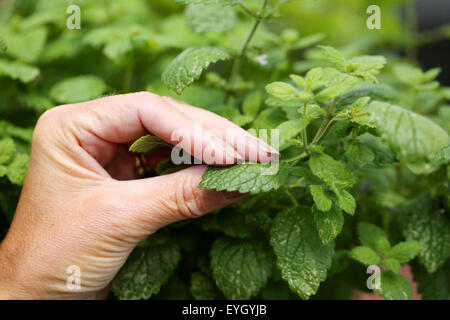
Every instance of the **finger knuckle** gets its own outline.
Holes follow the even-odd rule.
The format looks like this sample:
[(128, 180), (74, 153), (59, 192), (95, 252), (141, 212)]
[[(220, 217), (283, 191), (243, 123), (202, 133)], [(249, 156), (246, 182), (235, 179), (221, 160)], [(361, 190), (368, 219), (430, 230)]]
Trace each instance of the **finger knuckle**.
[(203, 192), (201, 189), (197, 188), (191, 178), (187, 177), (182, 182), (178, 187), (175, 195), (175, 199), (176, 207), (178, 212), (182, 218), (195, 218), (200, 216), (204, 213), (206, 209), (205, 205), (205, 201), (203, 201)]

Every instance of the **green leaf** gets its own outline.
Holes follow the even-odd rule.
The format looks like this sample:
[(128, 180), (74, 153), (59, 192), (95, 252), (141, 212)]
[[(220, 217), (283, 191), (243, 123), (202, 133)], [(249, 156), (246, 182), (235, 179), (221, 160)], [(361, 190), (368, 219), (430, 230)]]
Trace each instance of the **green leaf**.
[(404, 242), (401, 242), (392, 247), (391, 251), (389, 252), (389, 256), (399, 261), (399, 263), (403, 264), (408, 262), (414, 258), (418, 255), (421, 249), (421, 245), (419, 242), (415, 241), (408, 241)]
[(4, 38), (8, 46), (6, 53), (18, 59), (28, 63), (32, 63), (36, 62), (40, 55), (45, 44), (47, 37), (47, 32), (46, 28), (41, 27), (15, 33), (16, 32), (8, 32), (4, 33)]
[(173, 90), (178, 94), (181, 94), (186, 87), (192, 84), (195, 80), (199, 79), (204, 70), (208, 68), (211, 63), (214, 63), (220, 60), (226, 60), (231, 58), (230, 54), (223, 49), (214, 47), (199, 47), (195, 48), (189, 48), (184, 51), (173, 60), (162, 74), (162, 80), (167, 87)]
[(375, 157), (375, 156), (371, 149), (363, 144), (357, 143), (355, 144), (350, 144), (344, 154), (349, 162), (354, 164), (358, 167), (362, 167), (374, 161)]
[(248, 299), (258, 294), (261, 288), (264, 287), (272, 272), (273, 262), (269, 251), (260, 241), (252, 240), (242, 240), (227, 238), (220, 238), (214, 242), (211, 251), (211, 266), (214, 278), (218, 287), (228, 299)]
[(289, 76), (295, 84), (301, 88), (306, 88), (306, 82), (304, 78), (298, 75), (293, 74)]
[(161, 147), (166, 146), (172, 146), (159, 138), (153, 135), (147, 135), (142, 137), (137, 140), (130, 146), (129, 150), (130, 152), (141, 153), (147, 154), (152, 152), (155, 151)]
[(5, 174), (6, 176), (8, 172), (8, 168), (2, 165), (0, 165), (0, 178), (5, 176)]
[(305, 37), (302, 37), (293, 44), (291, 48), (294, 50), (302, 49), (310, 47), (316, 44), (321, 42), (325, 37), (325, 34), (321, 33), (317, 34), (313, 34)]
[(434, 162), (437, 162), (442, 164), (446, 164), (450, 162), (450, 146), (446, 147), (444, 147), (436, 156), (434, 159)]
[(349, 60), (348, 63), (347, 69), (349, 69), (353, 75), (355, 75), (367, 80), (375, 80), (377, 83), (375, 76), (377, 75), (387, 62), (385, 57), (381, 56), (358, 56), (360, 57), (355, 57)]
[(323, 245), (316, 230), (312, 215), (308, 212), (309, 208), (301, 208), (297, 207), (280, 212), (274, 220), (271, 232), (271, 244), (277, 257), (277, 266), (281, 271), (283, 279), (289, 283), (290, 288), (296, 292), (303, 299), (307, 299), (316, 293), (321, 282), (325, 281), (327, 274), (327, 270), (331, 267), (332, 259), (334, 252), (334, 243), (330, 243)]
[(0, 166), (1, 164), (5, 164), (8, 162), (12, 159), (16, 152), (16, 148), (13, 140), (9, 138), (7, 139), (0, 140)]
[(252, 226), (247, 223), (246, 213), (239, 211), (234, 211), (223, 210), (216, 213), (212, 213), (206, 216), (201, 219), (201, 225), (204, 230), (215, 230), (223, 233), (226, 235), (237, 238), (247, 238), (251, 237), (253, 229)]
[(336, 66), (338, 70), (342, 72), (346, 72), (347, 70), (347, 62), (345, 58), (343, 57), (341, 53), (334, 48), (329, 46), (318, 46), (322, 51), (325, 58)]
[(318, 210), (325, 212), (330, 210), (332, 205), (332, 202), (330, 198), (326, 195), (324, 191), (324, 187), (320, 185), (310, 185), (310, 191), (314, 201)]
[(368, 223), (362, 222), (358, 223), (357, 230), (359, 239), (362, 245), (369, 247), (383, 254), (388, 254), (390, 247), (390, 243), (385, 232), (379, 227)]
[(39, 69), (19, 62), (14, 62), (3, 59), (0, 59), (0, 76), (6, 76), (16, 80), (18, 80), (24, 83), (28, 83), (34, 80), (39, 74)]
[(356, 202), (354, 198), (348, 191), (340, 189), (333, 187), (332, 189), (336, 195), (337, 199), (337, 203), (340, 208), (346, 212), (351, 215), (354, 215), (356, 208)]
[(340, 109), (345, 106), (350, 105), (357, 99), (365, 97), (369, 97), (372, 100), (387, 102), (394, 102), (396, 99), (396, 93), (393, 88), (387, 85), (383, 84), (384, 85), (374, 85), (365, 87), (361, 87), (350, 91), (342, 95), (338, 100), (337, 105), (337, 109)]
[(419, 255), (419, 262), (424, 265), (429, 273), (433, 273), (441, 266), (442, 266), (450, 255), (450, 225), (446, 217), (438, 210), (433, 210), (427, 200), (422, 197), (418, 197), (416, 201), (411, 205), (411, 209), (402, 217), (402, 232), (407, 241), (416, 241), (420, 243), (421, 247)]
[(242, 0), (175, 0), (175, 2), (186, 4), (196, 4), (208, 6), (211, 5), (230, 6), (232, 6), (238, 4), (242, 2)]
[(309, 161), (309, 165), (313, 174), (320, 178), (322, 180), (331, 188), (335, 187), (339, 189), (343, 189), (352, 187), (356, 182), (356, 177), (354, 173), (347, 168), (343, 162), (335, 160), (330, 156), (322, 153), (320, 154), (316, 153), (311, 155), (311, 157)]
[(400, 270), (401, 265), (399, 261), (397, 259), (393, 258), (388, 258), (384, 259), (384, 264), (386, 268), (396, 273)]
[(307, 73), (306, 78), (306, 89), (310, 90), (314, 90), (321, 86), (322, 84), (323, 69), (321, 68), (313, 68)]
[(426, 270), (426, 269), (417, 264), (412, 264), (412, 272), (414, 276), (414, 280), (418, 285), (418, 290), (424, 300), (450, 300), (450, 261), (447, 261), (447, 263), (430, 275)]
[(104, 81), (100, 78), (96, 76), (90, 75), (82, 75), (84, 76), (79, 76), (68, 78), (56, 84), (52, 87), (50, 91), (50, 95), (52, 98), (60, 103), (74, 103), (91, 100), (99, 97), (106, 91), (107, 87)]
[(261, 91), (253, 91), (246, 96), (243, 104), (242, 109), (245, 115), (247, 115), (253, 117), (257, 115), (260, 109), (262, 96)]
[(0, 53), (1, 53), (7, 50), (7, 46), (5, 42), (3, 37), (0, 36)]
[(423, 81), (423, 71), (418, 68), (405, 64), (399, 64), (395, 66), (394, 67), (394, 73), (397, 78), (403, 83), (410, 86), (415, 86), (420, 85)]
[(11, 182), (12, 183), (19, 186), (22, 186), (25, 180), (26, 175), (28, 167), (29, 160), (29, 156), (26, 154), (17, 154), (13, 161), (8, 165), (8, 169), (7, 176)]
[(283, 101), (293, 100), (297, 99), (298, 90), (290, 84), (282, 82), (274, 82), (266, 86), (266, 91), (271, 95), (278, 99), (282, 100)]
[(187, 26), (197, 34), (201, 34), (211, 32), (226, 32), (233, 28), (236, 22), (236, 12), (230, 7), (224, 7), (220, 5), (211, 5), (207, 6), (201, 5), (190, 5), (185, 9), (185, 14)]
[(450, 145), (450, 137), (443, 129), (428, 119), (420, 115), (397, 106), (386, 103), (376, 102), (372, 102), (368, 108), (372, 121), (376, 124), (376, 128), (380, 135), (389, 145), (401, 162), (405, 163), (408, 168), (416, 174), (428, 174), (436, 170), (440, 165), (432, 161), (442, 149)]
[(265, 192), (278, 189), (284, 184), (287, 178), (288, 166), (283, 163), (279, 163), (279, 169), (276, 168), (277, 164), (266, 164), (244, 163), (226, 167), (208, 167), (208, 170), (204, 173), (203, 178), (199, 186), (202, 188), (210, 189), (214, 189), (218, 191), (238, 191), (241, 193), (248, 193), (255, 194), (261, 192)]
[(196, 272), (191, 274), (191, 282), (190, 289), (193, 297), (197, 300), (213, 300), (222, 299), (223, 297), (219, 290), (217, 288), (213, 280), (201, 273)]
[(374, 250), (368, 247), (363, 246), (359, 246), (354, 248), (349, 252), (349, 256), (353, 259), (366, 265), (378, 265), (380, 262), (380, 258)]
[(375, 291), (387, 300), (407, 300), (411, 299), (412, 293), (412, 288), (407, 278), (391, 271), (382, 270), (381, 273), (380, 284), (381, 288)]
[(280, 146), (280, 150), (284, 149), (293, 137), (294, 138), (301, 133), (306, 126), (308, 124), (301, 120), (288, 120), (288, 121), (281, 123), (276, 129), (280, 130), (279, 131), (279, 136), (280, 140), (279, 142)]
[(154, 246), (140, 246), (136, 247), (129, 257), (126, 263), (122, 268), (114, 279), (111, 286), (113, 292), (119, 299), (126, 300), (147, 299), (158, 293), (162, 285), (166, 283), (178, 264), (181, 257), (178, 245), (166, 243), (165, 244)]
[(312, 212), (314, 216), (314, 219), (319, 236), (323, 244), (325, 245), (336, 238), (342, 230), (344, 223), (344, 217), (341, 210), (333, 206), (329, 211), (325, 212), (317, 210), (316, 206), (313, 206)]

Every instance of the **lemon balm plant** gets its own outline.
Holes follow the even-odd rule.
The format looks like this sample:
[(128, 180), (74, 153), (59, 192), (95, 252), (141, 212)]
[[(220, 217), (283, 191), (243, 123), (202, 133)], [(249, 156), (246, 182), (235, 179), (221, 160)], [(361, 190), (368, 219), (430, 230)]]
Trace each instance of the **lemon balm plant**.
[[(49, 0), (6, 2), (0, 26), (0, 71), (3, 99), (0, 110), (5, 119), (0, 122), (0, 193), (3, 231), (7, 230), (26, 170), (32, 125), (39, 114), (53, 105), (88, 100), (107, 93), (146, 89), (162, 95), (172, 95), (221, 115), (247, 129), (278, 129), (281, 158), (278, 171), (272, 175), (261, 175), (264, 164), (247, 163), (226, 167), (210, 167), (204, 175), (201, 188), (251, 193), (250, 197), (232, 206), (198, 219), (175, 224), (165, 228), (139, 244), (110, 286), (118, 299), (179, 298), (212, 299), (298, 299), (321, 298), (348, 299), (356, 289), (366, 291), (366, 266), (373, 265), (380, 267), (380, 286), (374, 289), (386, 299), (410, 299), (412, 294), (410, 282), (399, 273), (402, 265), (410, 264), (420, 292), (425, 299), (448, 299), (450, 240), (449, 206), (449, 110), (450, 90), (438, 82), (439, 69), (424, 71), (404, 61), (392, 50), (374, 48), (375, 56), (357, 50), (356, 55), (325, 45), (326, 34), (301, 35), (296, 29), (284, 28), (276, 22), (283, 6), (295, 1), (194, 0), (105, 2), (72, 1), (80, 6), (85, 18), (80, 31), (66, 31), (60, 16), (67, 4)], [(149, 154), (161, 146), (161, 140), (146, 135), (134, 143), (130, 152)], [(173, 165), (169, 159), (162, 162), (151, 175), (169, 174), (184, 167)], [(179, 7), (183, 13), (168, 14)]]

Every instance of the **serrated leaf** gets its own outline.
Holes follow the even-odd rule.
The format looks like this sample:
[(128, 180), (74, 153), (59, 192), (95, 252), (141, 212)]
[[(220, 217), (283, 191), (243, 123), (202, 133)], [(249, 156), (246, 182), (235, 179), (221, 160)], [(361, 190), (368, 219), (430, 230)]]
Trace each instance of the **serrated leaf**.
[(111, 287), (115, 295), (120, 299), (124, 300), (147, 299), (153, 295), (158, 293), (161, 287), (169, 278), (175, 269), (181, 257), (178, 245), (167, 243), (162, 245), (152, 246), (139, 246), (132, 252), (127, 261), (112, 282)]
[(377, 75), (387, 62), (385, 57), (381, 56), (359, 56), (353, 58), (348, 61), (348, 65), (347, 67), (350, 71), (353, 74), (367, 80), (377, 80), (373, 77)]
[(298, 75), (293, 74), (291, 75), (290, 76), (291, 80), (294, 81), (295, 84), (301, 88), (306, 88), (306, 82), (304, 78)]
[(213, 300), (222, 299), (223, 297), (219, 290), (217, 288), (213, 280), (201, 273), (197, 272), (191, 274), (190, 287), (191, 292), (193, 297), (197, 300)]
[(387, 85), (383, 84), (384, 85), (376, 85), (358, 88), (344, 94), (338, 99), (337, 105), (337, 109), (341, 109), (343, 107), (347, 105), (351, 105), (354, 101), (360, 98), (368, 97), (372, 100), (387, 102), (394, 102), (396, 99), (396, 94), (393, 88)]
[(323, 244), (325, 245), (336, 238), (342, 230), (344, 223), (344, 217), (341, 210), (333, 206), (329, 211), (325, 212), (317, 210), (316, 206), (313, 206), (312, 212), (314, 216), (314, 219), (319, 236)]
[(363, 246), (359, 246), (354, 248), (349, 252), (349, 256), (353, 259), (366, 265), (378, 265), (380, 262), (380, 258), (374, 250), (368, 247)]
[(328, 46), (318, 46), (322, 51), (325, 58), (336, 66), (338, 70), (342, 72), (346, 72), (347, 70), (347, 62), (346, 60), (339, 51), (332, 47)]
[(273, 82), (266, 86), (266, 90), (269, 94), (278, 99), (283, 101), (296, 100), (297, 98), (298, 90), (290, 84), (282, 82)]
[(418, 255), (421, 249), (421, 245), (419, 242), (415, 241), (404, 241), (406, 242), (401, 242), (392, 247), (391, 251), (389, 252), (389, 256), (399, 261), (399, 263), (403, 264), (408, 262), (414, 258)]
[(383, 254), (388, 254), (390, 247), (390, 243), (385, 232), (379, 227), (368, 223), (362, 222), (358, 223), (357, 230), (359, 239), (362, 245), (373, 249)]
[(362, 144), (358, 143), (354, 144), (350, 144), (344, 154), (349, 162), (354, 164), (358, 167), (362, 167), (374, 161), (375, 157), (375, 156), (371, 149), (368, 147)]
[(302, 299), (307, 299), (316, 293), (321, 282), (325, 280), (327, 275), (327, 271), (331, 266), (334, 249), (334, 244), (330, 243), (324, 246), (321, 241), (317, 232), (311, 213), (302, 211), (310, 210), (306, 208), (293, 208), (279, 213), (274, 220), (271, 232), (271, 244), (277, 257), (277, 265), (282, 274), (282, 278), (288, 282), (291, 289), (295, 291)]
[(335, 194), (336, 194), (337, 200), (337, 204), (340, 208), (346, 212), (351, 215), (354, 215), (356, 208), (356, 202), (354, 198), (348, 191), (339, 189), (334, 187), (332, 189)]
[(330, 198), (325, 194), (323, 186), (319, 185), (310, 185), (310, 191), (316, 206), (318, 210), (325, 212), (330, 210), (332, 205), (332, 202)]
[(220, 5), (190, 5), (185, 9), (186, 25), (197, 34), (201, 34), (211, 32), (225, 32), (230, 30), (236, 24), (236, 12), (230, 7), (224, 7)]
[(199, 47), (195, 48), (189, 48), (184, 51), (173, 60), (162, 74), (162, 80), (167, 87), (175, 91), (176, 93), (181, 94), (185, 88), (191, 84), (196, 80), (199, 79), (204, 70), (208, 68), (211, 63), (214, 63), (220, 60), (226, 60), (231, 58), (230, 54), (221, 48), (211, 47)]
[(450, 137), (442, 128), (428, 119), (420, 115), (413, 112), (391, 104), (379, 102), (372, 102), (368, 108), (372, 122), (374, 122), (377, 130), (388, 144), (401, 162), (405, 163), (408, 168), (416, 174), (427, 174), (436, 170), (440, 165), (432, 161), (443, 148), (450, 145)]
[(411, 299), (412, 293), (412, 288), (410, 283), (407, 278), (391, 271), (381, 270), (380, 286), (381, 288), (376, 290), (379, 295), (383, 296), (387, 300), (407, 300)]
[(8, 166), (8, 170), (7, 175), (8, 179), (14, 184), (20, 186), (22, 186), (25, 180), (26, 175), (28, 167), (29, 160), (29, 156), (26, 154), (17, 154), (13, 160)]
[(307, 73), (306, 78), (306, 88), (309, 90), (314, 90), (321, 86), (322, 84), (323, 69), (321, 68), (313, 68)]
[(450, 255), (450, 225), (447, 219), (443, 214), (436, 210), (432, 210), (429, 206), (428, 201), (422, 197), (418, 197), (416, 201), (411, 205), (411, 209), (403, 216), (402, 223), (402, 232), (407, 241), (417, 241), (422, 246), (418, 256), (420, 264), (424, 265), (429, 273), (433, 273), (441, 266), (442, 266)]
[(16, 148), (13, 140), (8, 138), (9, 139), (6, 139), (0, 140), (0, 165), (5, 164), (11, 160), (15, 154), (16, 150)]
[[(284, 184), (287, 179), (288, 167), (285, 163), (279, 163), (279, 167), (276, 171), (276, 164), (267, 163), (269, 164), (244, 163), (226, 167), (208, 167), (208, 170), (204, 174), (199, 187), (209, 189), (214, 189), (218, 191), (238, 191), (241, 193), (248, 193), (255, 194), (261, 192), (265, 192), (278, 189)], [(274, 165), (273, 169), (270, 165)]]
[(242, 0), (175, 0), (175, 2), (186, 4), (205, 5), (205, 6), (210, 5), (230, 6), (232, 6), (238, 4), (242, 2)]
[(20, 62), (14, 62), (3, 59), (0, 59), (0, 76), (6, 76), (16, 80), (18, 80), (24, 83), (28, 83), (35, 79), (39, 74), (39, 69)]
[(152, 152), (155, 151), (161, 147), (166, 146), (170, 146), (169, 144), (157, 137), (153, 135), (145, 135), (137, 140), (130, 146), (129, 151), (131, 152), (147, 154)]
[(81, 76), (77, 76), (66, 79), (56, 84), (52, 87), (50, 91), (50, 95), (52, 98), (60, 103), (74, 103), (91, 100), (99, 97), (106, 91), (107, 87), (104, 81), (100, 78), (96, 76), (90, 75), (85, 75)]
[(320, 154), (315, 153), (311, 155), (309, 165), (313, 174), (320, 178), (322, 180), (331, 188), (335, 187), (339, 189), (343, 189), (352, 187), (356, 182), (356, 178), (355, 174), (348, 169), (343, 162), (335, 160), (330, 156), (322, 153)]
[(279, 131), (279, 135), (280, 141), (279, 139), (280, 150), (284, 149), (284, 147), (288, 144), (290, 140), (300, 134), (306, 126), (308, 124), (302, 120), (288, 120), (288, 121), (281, 123), (276, 129), (280, 130)]
[(386, 268), (396, 273), (398, 273), (400, 269), (401, 266), (399, 261), (397, 259), (393, 258), (385, 258), (384, 260), (384, 264)]
[(214, 242), (211, 251), (211, 266), (214, 278), (218, 287), (225, 295), (228, 299), (248, 299), (257, 294), (266, 283), (272, 272), (273, 263), (272, 262), (272, 257), (267, 249), (261, 242), (253, 240), (242, 240), (227, 238), (220, 238)]

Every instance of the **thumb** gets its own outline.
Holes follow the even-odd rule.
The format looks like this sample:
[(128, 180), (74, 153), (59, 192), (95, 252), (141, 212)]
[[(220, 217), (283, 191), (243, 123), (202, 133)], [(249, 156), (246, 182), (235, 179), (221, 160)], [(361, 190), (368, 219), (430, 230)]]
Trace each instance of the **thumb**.
[(198, 186), (206, 169), (206, 165), (199, 165), (182, 170), (175, 173), (163, 176), (138, 180), (115, 182), (113, 194), (127, 204), (120, 207), (125, 208), (126, 212), (118, 212), (121, 223), (126, 225), (128, 229), (135, 234), (130, 236), (136, 236), (141, 239), (169, 224), (186, 219), (196, 218), (244, 198), (247, 195), (235, 192), (221, 192), (199, 188)]

